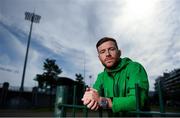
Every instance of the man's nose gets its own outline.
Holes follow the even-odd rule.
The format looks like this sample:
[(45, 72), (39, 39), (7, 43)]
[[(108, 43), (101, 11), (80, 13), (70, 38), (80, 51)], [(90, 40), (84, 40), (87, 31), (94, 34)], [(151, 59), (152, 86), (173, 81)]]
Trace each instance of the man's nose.
[(106, 52), (106, 56), (109, 56), (110, 54), (109, 50), (106, 50), (105, 54)]

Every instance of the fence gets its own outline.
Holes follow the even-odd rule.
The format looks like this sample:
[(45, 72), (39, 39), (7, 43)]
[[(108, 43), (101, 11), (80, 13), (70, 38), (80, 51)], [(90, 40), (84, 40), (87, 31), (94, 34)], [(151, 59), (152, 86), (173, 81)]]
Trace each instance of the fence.
[[(73, 104), (66, 104), (66, 98), (63, 96), (65, 95), (67, 91), (63, 91), (68, 89), (61, 87), (58, 92), (58, 88), (57, 90), (57, 93), (55, 105), (55, 117), (66, 117), (67, 115), (67, 108), (72, 109), (71, 113), (71, 117), (76, 117), (76, 110), (78, 109), (83, 110), (83, 117), (88, 117), (88, 115), (89, 111), (87, 107), (82, 105), (77, 105), (76, 102), (76, 86), (74, 86), (73, 93)], [(158, 86), (158, 91), (159, 103), (160, 107), (159, 111), (142, 111), (140, 108), (140, 95), (139, 90), (141, 89), (138, 85), (138, 84), (135, 85), (136, 95), (136, 109), (135, 111), (131, 111), (127, 112), (124, 114), (122, 112), (123, 116), (125, 116), (130, 114), (138, 117), (143, 116), (150, 116), (169, 117), (176, 117), (180, 116), (180, 113), (178, 112), (167, 112), (165, 111), (165, 107), (164, 102), (163, 95), (161, 87), (161, 83), (159, 81)], [(98, 113), (98, 117), (103, 117), (103, 112), (107, 110), (104, 109), (99, 109)]]

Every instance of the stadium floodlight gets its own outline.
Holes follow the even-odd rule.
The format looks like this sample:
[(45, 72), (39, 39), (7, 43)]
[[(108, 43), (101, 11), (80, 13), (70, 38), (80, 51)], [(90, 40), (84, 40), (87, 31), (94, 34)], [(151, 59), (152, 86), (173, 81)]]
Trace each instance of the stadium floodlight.
[(31, 36), (32, 31), (33, 23), (39, 23), (41, 18), (41, 16), (34, 13), (26, 12), (25, 13), (25, 20), (27, 20), (31, 21), (30, 32), (29, 31), (28, 41), (27, 45), (25, 58), (24, 62), (24, 66), (23, 71), (21, 83), (20, 91), (23, 91), (24, 89), (24, 81), (26, 69), (27, 62), (29, 49), (30, 44)]
[(25, 12), (25, 20), (30, 20), (32, 22), (39, 23), (39, 22), (41, 18), (41, 16), (39, 15), (33, 14), (35, 13)]

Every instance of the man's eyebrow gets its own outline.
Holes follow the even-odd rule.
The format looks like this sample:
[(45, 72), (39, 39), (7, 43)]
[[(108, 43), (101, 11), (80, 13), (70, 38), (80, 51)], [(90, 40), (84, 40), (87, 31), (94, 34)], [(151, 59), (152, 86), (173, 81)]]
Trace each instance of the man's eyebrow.
[(100, 50), (97, 52), (102, 52), (106, 50), (104, 49)]
[(102, 49), (98, 51), (105, 50), (106, 50), (106, 49)]

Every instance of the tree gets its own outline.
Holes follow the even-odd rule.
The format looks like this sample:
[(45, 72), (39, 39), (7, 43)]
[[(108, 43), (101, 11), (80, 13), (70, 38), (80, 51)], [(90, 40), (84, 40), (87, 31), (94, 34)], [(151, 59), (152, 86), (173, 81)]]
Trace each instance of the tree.
[[(52, 95), (53, 88), (56, 88), (57, 84), (56, 84), (58, 79), (58, 75), (62, 73), (62, 69), (60, 68), (59, 67), (55, 62), (56, 62), (56, 60), (47, 58), (44, 63), (43, 68), (44, 72), (41, 74), (37, 74), (35, 79), (33, 80), (38, 81), (38, 87), (42, 89), (49, 90), (51, 94)], [(52, 102), (52, 96), (50, 98)]]
[(43, 74), (37, 74), (35, 80), (38, 81), (38, 87), (42, 89), (45, 89), (43, 88), (47, 89), (49, 86), (52, 91), (52, 88), (56, 87), (56, 82), (58, 78), (58, 75), (62, 73), (62, 71), (59, 67), (55, 62), (57, 61), (53, 59), (49, 59), (47, 58), (44, 63), (43, 68), (44, 71)]
[(46, 71), (43, 73), (43, 76), (45, 80), (45, 87), (48, 88), (46, 87), (50, 86), (51, 91), (53, 87), (56, 87), (56, 82), (58, 78), (58, 76), (61, 72), (62, 74), (62, 71), (55, 62), (56, 62), (56, 60), (50, 59), (46, 59), (43, 66), (45, 68), (42, 70)]
[(75, 78), (77, 83), (76, 86), (77, 86), (76, 91), (77, 89), (76, 96), (76, 100), (77, 104), (83, 105), (82, 104), (82, 103), (81, 99), (78, 98), (82, 98), (85, 90), (85, 84), (83, 76), (80, 74), (75, 74), (76, 78)]
[(43, 77), (44, 79), (43, 75), (39, 74), (37, 74), (34, 80), (38, 82), (38, 87), (42, 89), (44, 88), (44, 81)]
[(81, 84), (84, 84), (85, 83), (83, 79), (84, 79), (80, 73), (78, 75), (76, 72), (75, 77), (76, 75), (76, 81)]

